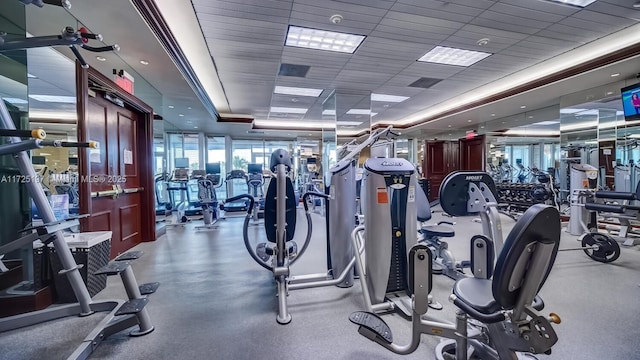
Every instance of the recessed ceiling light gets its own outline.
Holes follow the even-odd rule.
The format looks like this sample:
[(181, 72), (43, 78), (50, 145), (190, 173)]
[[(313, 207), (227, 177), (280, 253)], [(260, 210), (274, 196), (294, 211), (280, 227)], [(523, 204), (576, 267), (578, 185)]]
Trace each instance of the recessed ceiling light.
[(484, 128), (486, 126), (483, 125), (481, 126), (480, 127), (480, 128)]
[(270, 110), (271, 113), (286, 113), (301, 114), (305, 114), (308, 110), (309, 109), (302, 108), (282, 107), (271, 107)]
[(437, 46), (421, 57), (418, 61), (460, 66), (470, 66), (493, 54), (490, 53), (474, 51), (448, 47)]
[(297, 98), (292, 98), (291, 101), (295, 103), (299, 101), (298, 100)]
[(307, 88), (297, 87), (275, 86), (274, 93), (279, 94), (299, 96), (306, 96), (317, 97), (321, 95), (323, 89)]
[(178, 114), (178, 116), (182, 117), (185, 115), (183, 114)]
[(526, 108), (526, 105), (523, 105), (519, 107), (522, 109)]
[(335, 116), (336, 114), (336, 110), (332, 109), (325, 109), (324, 111), (323, 109), (322, 115)]
[(194, 129), (198, 129), (198, 126), (194, 126)]
[(532, 116), (527, 117), (530, 119), (531, 119), (534, 117)]
[(33, 94), (35, 95), (29, 95), (29, 97), (33, 99), (41, 102), (62, 103), (76, 103), (76, 97), (72, 96), (68, 96), (46, 95), (39, 95)]
[(575, 6), (581, 7), (585, 7), (592, 3), (596, 1), (597, 0), (546, 0), (548, 1), (562, 3)]
[(76, 130), (76, 128), (74, 127), (72, 127), (71, 130)]
[(616, 77), (620, 75), (620, 73), (615, 73), (610, 75), (612, 76), (610, 77)]
[(607, 95), (612, 95), (613, 93), (614, 92), (610, 91), (605, 94)]
[(143, 65), (147, 65), (150, 63), (146, 60), (140, 60), (140, 63)]
[(374, 112), (373, 111), (372, 113), (370, 109), (351, 109), (346, 112), (347, 115), (369, 115), (374, 116), (378, 114)]
[(449, 128), (453, 127), (451, 126), (453, 125), (448, 125)]
[(103, 62), (105, 62), (107, 59), (104, 57), (100, 56), (96, 56), (96, 60)]
[(187, 107), (188, 110), (191, 110), (193, 108), (191, 107)]
[(372, 93), (371, 96), (371, 101), (386, 102), (398, 103), (406, 100), (410, 98), (406, 96), (387, 95), (385, 94), (378, 94)]
[(496, 114), (492, 113), (491, 116), (494, 117), (495, 115)]
[(307, 48), (330, 51), (348, 53), (354, 53), (355, 51), (365, 38), (365, 36), (345, 33), (328, 31), (317, 29), (294, 26), (289, 26), (285, 44), (287, 46)]
[(173, 109), (175, 107), (172, 105), (168, 105), (169, 110), (170, 109)]
[(473, 121), (470, 119), (468, 119), (467, 122), (469, 122), (469, 123)]

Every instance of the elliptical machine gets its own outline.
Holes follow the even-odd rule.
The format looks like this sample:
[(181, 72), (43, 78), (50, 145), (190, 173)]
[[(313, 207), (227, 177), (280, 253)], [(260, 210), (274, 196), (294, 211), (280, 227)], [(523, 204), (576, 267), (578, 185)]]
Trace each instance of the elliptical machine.
[(204, 225), (196, 226), (195, 229), (210, 229), (214, 228), (215, 223), (220, 219), (218, 201), (216, 191), (222, 184), (221, 177), (221, 164), (219, 163), (208, 163), (205, 167), (205, 175), (197, 179), (198, 193), (198, 198), (202, 208), (203, 220)]
[(262, 164), (253, 164), (248, 164), (247, 178), (247, 185), (249, 189), (249, 193), (254, 199), (254, 208), (252, 211), (254, 224), (258, 222), (261, 217), (261, 213), (264, 209), (264, 192), (263, 188), (264, 182), (264, 178), (262, 168)]

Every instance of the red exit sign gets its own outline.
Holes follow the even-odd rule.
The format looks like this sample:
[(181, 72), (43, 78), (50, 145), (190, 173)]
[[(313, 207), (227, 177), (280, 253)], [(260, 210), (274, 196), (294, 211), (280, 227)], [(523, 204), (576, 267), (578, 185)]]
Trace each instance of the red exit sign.
[(132, 75), (123, 70), (120, 71), (118, 75), (116, 72), (114, 68), (115, 79), (114, 80), (117, 85), (127, 92), (133, 95), (134, 93), (134, 79)]
[(115, 83), (120, 87), (127, 92), (131, 94), (134, 94), (134, 83), (130, 80), (126, 78), (118, 76), (116, 76), (115, 79)]

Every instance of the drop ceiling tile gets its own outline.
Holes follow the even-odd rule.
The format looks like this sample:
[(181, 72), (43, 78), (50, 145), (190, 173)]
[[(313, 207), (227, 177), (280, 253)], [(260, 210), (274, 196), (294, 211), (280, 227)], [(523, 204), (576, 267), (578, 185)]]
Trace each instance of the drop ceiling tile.
[(565, 16), (570, 16), (574, 14), (580, 10), (580, 8), (571, 6), (567, 6), (549, 1), (542, 1), (520, 0), (501, 0), (501, 2), (506, 4), (513, 5), (525, 9), (530, 9), (548, 13), (553, 14)]
[[(540, 30), (546, 28), (553, 23), (552, 21), (536, 19), (531, 19), (502, 13), (494, 11), (484, 11), (477, 19), (484, 19), (492, 21), (497, 25), (501, 24), (508, 25), (508, 24), (513, 25), (520, 26), (524, 28)], [(472, 23), (479, 24), (475, 21), (472, 21)]]
[(587, 8), (588, 10), (605, 14), (629, 19), (636, 21), (640, 21), (640, 10), (635, 9), (631, 6), (633, 1), (626, 1), (622, 3), (628, 6), (623, 6), (615, 5), (614, 3), (602, 1), (601, 0), (593, 3)]
[(522, 18), (545, 22), (557, 22), (566, 19), (564, 15), (554, 13), (535, 10), (522, 7), (499, 2), (492, 6), (490, 10), (503, 14), (509, 15), (513, 16), (517, 18)]

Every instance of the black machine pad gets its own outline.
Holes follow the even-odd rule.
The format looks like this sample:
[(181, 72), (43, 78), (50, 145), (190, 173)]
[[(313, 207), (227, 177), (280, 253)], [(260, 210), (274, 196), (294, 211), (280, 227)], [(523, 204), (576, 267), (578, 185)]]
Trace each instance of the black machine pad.
[(135, 260), (139, 258), (143, 255), (143, 251), (130, 251), (120, 255), (116, 258), (113, 260), (118, 261), (126, 261)]
[(427, 225), (421, 227), (420, 232), (427, 237), (454, 237), (455, 233), (454, 229), (448, 225)]
[(598, 203), (586, 203), (585, 205), (585, 209), (594, 211), (603, 212), (620, 213), (624, 213), (626, 209), (625, 210), (625, 206), (621, 205), (600, 204)]
[(387, 324), (378, 316), (372, 313), (362, 311), (358, 311), (353, 313), (349, 316), (349, 320), (355, 324), (359, 325), (375, 333), (381, 339), (390, 344), (393, 342), (392, 334), (391, 330)]
[(135, 314), (140, 312), (146, 305), (149, 301), (149, 299), (145, 297), (139, 298), (130, 300), (126, 302), (119, 308), (115, 314), (117, 316)]
[[(276, 198), (277, 188), (277, 180), (273, 179), (269, 184), (269, 185), (265, 199), (264, 222), (265, 229), (268, 241), (274, 243), (277, 241), (276, 230), (276, 223), (277, 219), (276, 206), (277, 202)], [(285, 177), (286, 181), (286, 237), (285, 241), (291, 241), (294, 237), (296, 222), (296, 199), (293, 185), (289, 177)]]
[(540, 204), (536, 204), (529, 208), (517, 222), (504, 243), (503, 248), (496, 263), (492, 287), (494, 296), (500, 306), (505, 309), (513, 309), (520, 294), (521, 288), (513, 290), (509, 287), (512, 275), (522, 254), (530, 243), (535, 242), (546, 244), (554, 244), (554, 249), (549, 260), (549, 263), (538, 290), (543, 286), (555, 261), (560, 241), (561, 231), (560, 215), (557, 209), (551, 206)]
[(474, 183), (482, 190), (486, 185), (493, 194), (495, 199), (498, 199), (497, 190), (493, 178), (486, 172), (458, 171), (449, 174), (443, 181), (439, 190), (439, 201), (444, 212), (452, 216), (463, 216), (474, 215), (467, 211), (467, 203), (469, 199), (468, 191), (470, 183)]

